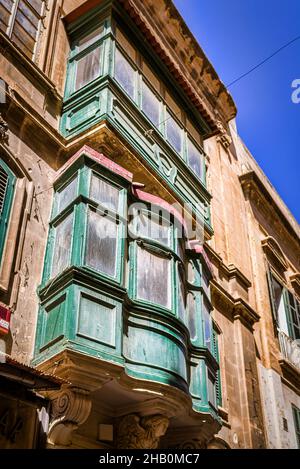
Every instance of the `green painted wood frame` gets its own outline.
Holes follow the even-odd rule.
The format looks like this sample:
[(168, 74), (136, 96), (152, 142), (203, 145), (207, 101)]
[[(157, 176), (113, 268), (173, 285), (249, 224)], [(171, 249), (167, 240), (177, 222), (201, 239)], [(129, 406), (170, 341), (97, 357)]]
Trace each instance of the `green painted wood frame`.
[(16, 181), (16, 177), (7, 164), (6, 164), (1, 157), (0, 161), (0, 165), (3, 172), (4, 171), (7, 177), (6, 184), (5, 194), (4, 194), (2, 210), (0, 214), (0, 263), (1, 263), (3, 251), (6, 239), (7, 230), (11, 212), (11, 210), (14, 194), (15, 185)]

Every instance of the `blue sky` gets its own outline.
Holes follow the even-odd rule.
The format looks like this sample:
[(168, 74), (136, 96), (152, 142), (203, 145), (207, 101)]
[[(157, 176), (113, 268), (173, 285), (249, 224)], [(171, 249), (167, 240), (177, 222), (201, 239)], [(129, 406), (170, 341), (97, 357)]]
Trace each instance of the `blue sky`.
[[(237, 123), (240, 135), (296, 219), (300, 222), (300, 104), (294, 104), (291, 99), (293, 80), (300, 79), (300, 40), (298, 40), (251, 74), (229, 88), (238, 108)], [(224, 84), (228, 84), (273, 53), (277, 49), (294, 38), (300, 35), (300, 0), (173, 0), (188, 26), (209, 58)]]

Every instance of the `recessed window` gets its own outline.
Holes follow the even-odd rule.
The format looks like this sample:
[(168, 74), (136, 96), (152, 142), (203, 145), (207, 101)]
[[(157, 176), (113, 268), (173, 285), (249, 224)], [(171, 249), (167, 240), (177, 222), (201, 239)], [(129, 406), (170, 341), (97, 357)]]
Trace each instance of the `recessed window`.
[(283, 332), (295, 340), (300, 338), (300, 304), (297, 298), (280, 283), (271, 272), (268, 277), (270, 285), (270, 291), (273, 314), (280, 331)]
[(100, 73), (100, 61), (101, 47), (97, 47), (76, 62), (76, 70), (75, 87), (75, 91), (80, 89), (98, 77)]
[(122, 87), (131, 98), (134, 99), (135, 79), (135, 71), (129, 62), (117, 48), (115, 55), (115, 72), (114, 74), (115, 78)]
[(203, 175), (202, 164), (203, 163), (202, 158), (203, 158), (201, 153), (200, 152), (192, 142), (188, 139), (188, 154), (187, 158), (189, 167), (190, 167), (195, 174), (202, 180), (203, 179)]
[(71, 247), (73, 228), (73, 213), (71, 213), (58, 224), (55, 228), (55, 233), (54, 240), (55, 240), (53, 257), (52, 266), (52, 277), (54, 277), (58, 274), (62, 272), (65, 268), (69, 266), (70, 262), (70, 257)]
[(155, 94), (148, 86), (143, 79), (142, 84), (142, 110), (154, 125), (158, 127), (160, 122), (160, 102), (156, 95)]
[(181, 154), (182, 152), (182, 130), (181, 128), (169, 113), (167, 111), (166, 116), (166, 135), (167, 139), (172, 146), (177, 152)]
[(171, 293), (170, 288), (171, 266), (171, 260), (166, 257), (160, 256), (146, 249), (137, 246), (137, 294), (138, 298), (169, 308), (171, 307)]
[(120, 191), (118, 188), (107, 182), (93, 173), (91, 180), (90, 197), (105, 207), (113, 211), (117, 212), (119, 208), (119, 199)]
[(116, 274), (117, 240), (118, 236), (118, 226), (115, 220), (111, 219), (107, 216), (95, 211), (89, 210), (88, 216), (86, 259), (86, 264), (98, 271), (114, 277)]

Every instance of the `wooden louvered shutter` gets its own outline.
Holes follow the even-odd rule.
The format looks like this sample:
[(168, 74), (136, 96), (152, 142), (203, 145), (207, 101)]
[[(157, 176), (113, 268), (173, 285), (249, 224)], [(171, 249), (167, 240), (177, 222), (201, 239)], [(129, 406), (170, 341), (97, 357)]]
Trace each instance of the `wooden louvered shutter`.
[(5, 202), (6, 194), (8, 185), (9, 177), (4, 168), (0, 166), (0, 217), (2, 214)]
[(6, 237), (6, 233), (10, 214), (13, 197), (15, 180), (16, 179), (14, 175), (9, 168), (1, 158), (0, 161), (0, 260), (1, 262), (2, 253)]
[[(222, 400), (221, 383), (221, 379), (220, 370), (219, 368), (216, 374), (215, 388), (216, 398), (216, 402), (218, 406), (222, 406)], [(219, 357), (218, 340), (218, 336), (217, 332), (213, 329), (213, 335), (212, 333), (213, 341), (213, 354), (219, 364)]]
[(272, 311), (273, 317), (275, 324), (276, 327), (279, 328), (278, 315), (278, 311), (276, 305), (275, 293), (274, 291), (273, 278), (271, 273), (269, 269), (267, 269), (267, 278), (269, 293), (271, 305), (271, 309)]

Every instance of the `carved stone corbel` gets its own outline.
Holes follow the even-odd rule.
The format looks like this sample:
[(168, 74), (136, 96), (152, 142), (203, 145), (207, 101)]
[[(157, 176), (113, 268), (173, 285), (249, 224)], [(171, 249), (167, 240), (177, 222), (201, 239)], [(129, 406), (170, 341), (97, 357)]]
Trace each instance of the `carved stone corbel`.
[(155, 449), (158, 447), (160, 439), (166, 432), (169, 424), (169, 419), (162, 415), (158, 415), (142, 417), (136, 414), (131, 414), (122, 418), (118, 428), (116, 446), (120, 449)]
[(3, 143), (8, 144), (8, 126), (6, 122), (3, 118), (1, 114), (0, 115), (0, 143)]
[(192, 449), (190, 450), (206, 449), (206, 445), (204, 440), (198, 439), (194, 438), (196, 439), (193, 439), (187, 440), (181, 443), (175, 444), (177, 445), (172, 446), (173, 449), (183, 450)]
[(86, 421), (90, 413), (92, 404), (89, 391), (75, 387), (70, 387), (57, 394), (52, 401), (52, 416), (49, 427), (48, 436), (48, 442), (53, 445), (68, 446), (72, 444), (72, 432), (75, 430)]
[(230, 146), (232, 142), (232, 138), (231, 137), (221, 122), (222, 121), (218, 121), (217, 124), (218, 130), (219, 128), (219, 133), (217, 137), (217, 141), (221, 143), (224, 148), (226, 149)]

